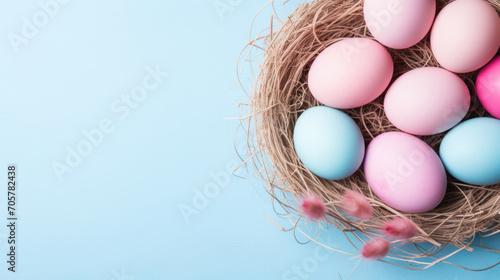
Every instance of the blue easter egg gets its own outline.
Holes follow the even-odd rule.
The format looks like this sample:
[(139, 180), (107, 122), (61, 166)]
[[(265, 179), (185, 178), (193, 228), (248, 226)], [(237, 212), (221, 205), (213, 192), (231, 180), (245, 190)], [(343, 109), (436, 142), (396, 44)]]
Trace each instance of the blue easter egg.
[(447, 171), (455, 178), (466, 183), (474, 185), (490, 185), (500, 183), (500, 120), (491, 118), (482, 117), (468, 120), (460, 124), (448, 132), (441, 143), (440, 148), (440, 156)]
[(354, 121), (346, 114), (339, 110), (323, 106), (319, 106), (308, 109), (300, 115), (295, 125), (294, 132), (294, 143), (295, 149), (299, 158), (306, 167), (313, 173), (323, 178), (333, 180), (339, 180), (350, 176), (359, 168), (363, 160), (365, 152), (365, 144), (360, 130)]

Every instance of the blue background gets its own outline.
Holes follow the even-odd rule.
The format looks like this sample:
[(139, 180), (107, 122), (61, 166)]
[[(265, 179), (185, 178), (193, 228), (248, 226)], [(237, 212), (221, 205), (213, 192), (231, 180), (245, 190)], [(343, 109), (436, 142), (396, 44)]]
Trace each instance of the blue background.
[[(283, 232), (264, 216), (289, 229), (291, 222), (277, 216), (259, 181), (230, 175), (235, 165), (241, 162), (235, 152), (233, 141), (238, 121), (229, 119), (240, 116), (238, 103), (247, 101), (241, 88), (237, 86), (236, 65), (238, 54), (248, 41), (251, 22), (257, 12), (268, 0), (249, 0), (163, 1), (159, 0), (121, 1), (74, 0), (52, 6), (52, 16), (44, 22), (42, 6), (35, 0), (14, 1), (0, 0), (0, 132), (0, 175), (12, 162), (18, 166), (17, 273), (7, 272), (6, 190), (0, 192), (0, 279), (138, 279), (345, 279), (359, 260), (340, 253), (328, 253), (313, 243), (302, 245), (296, 241), (292, 232)], [(349, 279), (500, 279), (497, 267), (486, 272), (472, 273), (443, 263), (423, 272), (409, 271), (378, 262), (361, 261)], [(148, 67), (170, 74), (160, 78), (155, 89), (147, 91), (141, 102), (135, 102), (127, 115), (116, 110), (148, 76)], [(499, 261), (499, 255), (479, 251), (475, 253), (459, 253), (451, 261), (474, 267), (483, 267)], [(354, 254), (358, 253), (336, 229), (321, 232), (319, 239), (331, 246)], [(95, 132), (104, 119), (115, 128), (89, 148), (83, 131)], [(66, 162), (69, 151), (77, 149), (79, 145), (87, 149), (79, 162), (70, 168)], [(34, 16), (42, 26), (23, 35), (24, 18), (31, 23)], [(270, 13), (268, 8), (257, 21), (255, 30), (269, 25)], [(58, 178), (53, 165), (67, 165), (66, 172)], [(483, 241), (496, 248), (500, 245), (496, 237)], [(234, 142), (241, 151), (243, 136), (238, 134)], [(285, 16), (298, 1), (292, 1), (288, 9), (278, 11)], [(25, 36), (18, 45), (11, 43), (14, 36)], [(317, 224), (303, 227), (314, 234)], [(236, 175), (248, 177), (244, 170), (237, 170)], [(210, 197), (200, 198), (204, 190), (208, 190)], [(307, 241), (304, 236), (297, 234), (299, 241)], [(183, 216), (181, 209), (193, 211)], [(294, 267), (302, 272), (294, 275)]]

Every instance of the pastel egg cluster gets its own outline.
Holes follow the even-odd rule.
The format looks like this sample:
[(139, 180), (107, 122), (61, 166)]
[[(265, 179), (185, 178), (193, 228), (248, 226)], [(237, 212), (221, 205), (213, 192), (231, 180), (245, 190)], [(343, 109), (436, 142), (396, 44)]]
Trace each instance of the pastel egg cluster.
[[(324, 49), (314, 60), (308, 73), (308, 84), (311, 94), (324, 105), (307, 109), (297, 120), (294, 130), (294, 145), (298, 156), (306, 168), (318, 176), (331, 180), (345, 179), (355, 173), (363, 163), (367, 182), (375, 194), (390, 207), (409, 213), (417, 213), (429, 211), (441, 203), (446, 193), (447, 181), (446, 171), (455, 178), (469, 184), (478, 185), (491, 185), (500, 183), (500, 56), (494, 58), (500, 48), (500, 18), (497, 11), (485, 0), (455, 0), (444, 7), (436, 17), (436, 0), (364, 0), (364, 14), (366, 25), (377, 41), (366, 38), (344, 38)], [(388, 132), (375, 137), (366, 148), (359, 126), (341, 109), (350, 109), (367, 105), (385, 92), (384, 109), (389, 120), (401, 132)], [(405, 49), (417, 44), (430, 32), (431, 51), (441, 67), (422, 67), (406, 72), (393, 81), (394, 63), (386, 47), (394, 49)], [(468, 73), (479, 69), (476, 86), (478, 98), (484, 107), (494, 118), (475, 118), (462, 122), (471, 105), (471, 97), (467, 84), (455, 73)], [(448, 131), (440, 145), (439, 155), (426, 143), (416, 136), (433, 135)]]

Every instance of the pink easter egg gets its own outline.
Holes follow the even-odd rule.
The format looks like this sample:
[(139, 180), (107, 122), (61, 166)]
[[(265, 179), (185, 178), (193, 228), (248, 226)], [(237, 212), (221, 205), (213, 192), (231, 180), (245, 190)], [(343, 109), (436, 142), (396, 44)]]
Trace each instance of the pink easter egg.
[(407, 72), (394, 81), (388, 90), (384, 102), (384, 106), (385, 112), (390, 121), (397, 127), (405, 132), (417, 135), (431, 135), (443, 132), (457, 125), (466, 115), (470, 106), (470, 95), (468, 87), (462, 79), (455, 74), (442, 68), (432, 67), (421, 67)]
[(379, 198), (388, 205), (398, 210), (410, 213), (419, 213), (428, 211), (436, 207), (443, 199), (446, 191), (447, 181), (445, 169), (439, 157), (431, 147), (417, 137), (401, 132), (388, 132), (375, 137), (368, 146), (365, 157), (364, 168), (367, 181), (370, 187)]
[(500, 56), (498, 56), (493, 60), (485, 67), (480, 71), (477, 77), (476, 83), (476, 87), (477, 93), (481, 103), (490, 114), (499, 119), (500, 119)]
[(498, 14), (494, 7), (484, 0), (455, 0), (444, 7), (440, 12), (436, 18), (431, 33), (431, 46), (433, 53), (440, 65), (449, 70), (456, 73), (465, 73), (474, 71), (482, 67), (494, 57), (500, 46), (500, 19)]
[(343, 109), (355, 108), (369, 103), (382, 94), (389, 84), (392, 77), (394, 64), (391, 57), (387, 50), (380, 44), (373, 40), (365, 38), (347, 38), (331, 45), (321, 52), (314, 61), (308, 75), (308, 85), (312, 94), (317, 100), (326, 105), (334, 108)]
[(403, 49), (411, 47), (421, 41), (429, 31), (432, 25), (435, 16), (436, 8), (436, 0), (405, 0), (401, 1), (389, 0), (364, 0), (364, 18), (368, 28), (377, 41), (388, 47), (395, 49)]

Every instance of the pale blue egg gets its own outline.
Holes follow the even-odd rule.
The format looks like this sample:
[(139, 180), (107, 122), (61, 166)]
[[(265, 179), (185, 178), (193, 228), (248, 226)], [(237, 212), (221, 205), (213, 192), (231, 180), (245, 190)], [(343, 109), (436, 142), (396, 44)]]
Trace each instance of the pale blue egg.
[(496, 119), (483, 117), (468, 120), (460, 124), (448, 132), (441, 143), (440, 150), (440, 156), (444, 164), (447, 171), (455, 178), (466, 183), (474, 185), (490, 185), (500, 183), (500, 120)]
[(295, 149), (301, 161), (311, 172), (325, 179), (338, 180), (348, 177), (354, 173), (360, 166), (363, 160), (365, 151), (365, 144), (360, 130), (354, 121), (346, 114), (339, 110), (328, 107), (319, 106), (308, 109), (300, 115), (295, 125), (294, 132), (294, 143)]

